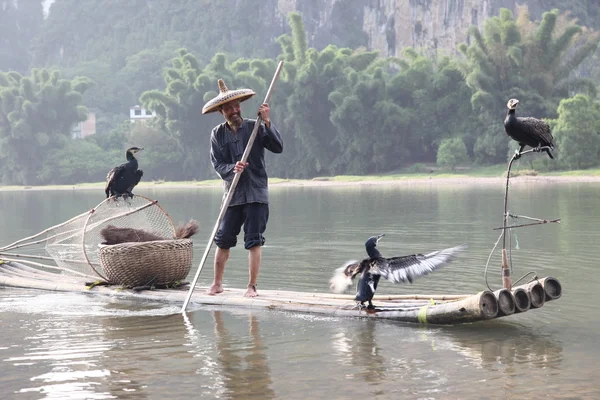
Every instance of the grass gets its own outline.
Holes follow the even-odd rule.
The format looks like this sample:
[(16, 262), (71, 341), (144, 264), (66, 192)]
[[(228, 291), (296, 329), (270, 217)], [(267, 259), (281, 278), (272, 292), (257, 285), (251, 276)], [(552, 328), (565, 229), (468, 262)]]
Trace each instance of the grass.
[(600, 176), (600, 168), (594, 168), (592, 169), (579, 170), (561, 171), (557, 171), (549, 172), (545, 175), (556, 176)]
[[(440, 168), (433, 164), (418, 163), (408, 167), (376, 175), (343, 175), (328, 177), (316, 177), (311, 181), (336, 182), (349, 182), (396, 180), (425, 179), (496, 177), (504, 177), (506, 172), (506, 165), (478, 166), (468, 166), (458, 167), (454, 171)], [(527, 165), (513, 167), (512, 176), (526, 175), (535, 176), (596, 177), (600, 176), (600, 168), (596, 168), (581, 170), (557, 171), (541, 171), (533, 170)], [(140, 188), (168, 187), (221, 187), (221, 180), (217, 179), (198, 181), (166, 181), (161, 179), (147, 182), (142, 181), (139, 185)], [(71, 185), (48, 185), (35, 187), (14, 185), (8, 186), (0, 186), (0, 190), (44, 189), (48, 190), (87, 189), (104, 189), (105, 182), (95, 182), (93, 183), (79, 183)], [(291, 179), (273, 177), (269, 179), (269, 183), (275, 185), (285, 183), (297, 183), (306, 182), (311, 180)]]

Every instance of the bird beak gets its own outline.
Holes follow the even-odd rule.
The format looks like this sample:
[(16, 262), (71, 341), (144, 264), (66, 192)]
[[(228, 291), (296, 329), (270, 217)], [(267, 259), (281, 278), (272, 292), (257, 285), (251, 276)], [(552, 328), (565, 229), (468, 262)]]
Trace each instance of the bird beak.
[(379, 235), (376, 237), (377, 244), (378, 243), (380, 239), (384, 237), (386, 235), (383, 233)]

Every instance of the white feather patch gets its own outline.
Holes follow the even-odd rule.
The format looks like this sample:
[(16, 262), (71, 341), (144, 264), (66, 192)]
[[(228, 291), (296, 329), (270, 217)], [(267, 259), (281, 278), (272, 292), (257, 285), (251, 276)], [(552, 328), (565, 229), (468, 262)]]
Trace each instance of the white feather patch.
[(356, 261), (350, 261), (346, 263), (341, 267), (337, 268), (334, 272), (334, 274), (330, 280), (330, 290), (335, 293), (343, 293), (352, 283), (352, 278), (345, 273), (348, 266), (356, 263)]

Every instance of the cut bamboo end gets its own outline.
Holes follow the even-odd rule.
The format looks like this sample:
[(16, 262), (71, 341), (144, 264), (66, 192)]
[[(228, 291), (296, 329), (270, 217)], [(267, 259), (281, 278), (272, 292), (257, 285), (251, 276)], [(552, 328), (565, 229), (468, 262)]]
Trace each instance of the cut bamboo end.
[(504, 289), (500, 289), (494, 292), (494, 296), (496, 297), (498, 304), (498, 316), (506, 316), (514, 314), (516, 306), (515, 305), (516, 301), (514, 296), (510, 290)]
[(531, 302), (530, 297), (528, 293), (525, 289), (520, 287), (512, 289), (512, 293), (515, 299), (515, 313), (525, 312), (525, 311), (529, 310), (531, 306)]
[(483, 291), (478, 294), (479, 296), (479, 301), (481, 316), (485, 319), (490, 319), (496, 317), (499, 309), (497, 300), (493, 293), (489, 291)]
[(555, 300), (561, 297), (562, 293), (562, 287), (560, 283), (557, 278), (551, 277), (546, 277), (539, 280), (539, 281), (544, 289), (545, 295), (545, 301)]
[(540, 282), (536, 280), (526, 284), (515, 287), (515, 289), (520, 288), (525, 290), (529, 296), (530, 300), (530, 308), (539, 308), (543, 306), (545, 302), (546, 293), (543, 287)]

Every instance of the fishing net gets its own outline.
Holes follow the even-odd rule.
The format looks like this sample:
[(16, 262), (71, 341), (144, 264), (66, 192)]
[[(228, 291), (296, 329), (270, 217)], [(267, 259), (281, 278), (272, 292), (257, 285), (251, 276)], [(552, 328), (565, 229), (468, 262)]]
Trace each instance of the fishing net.
[[(67, 274), (90, 277), (94, 279), (100, 278), (107, 280), (100, 261), (99, 254), (104, 238), (101, 233), (102, 229), (110, 225), (117, 228), (134, 228), (130, 231), (147, 233), (165, 240), (173, 239), (175, 234), (175, 228), (171, 219), (164, 209), (155, 201), (139, 195), (125, 199), (112, 197), (101, 202), (98, 206), (67, 221), (49, 228), (35, 235), (22, 239), (7, 246), (0, 248), (0, 258), (7, 260), (17, 260), (38, 267), (57, 269)], [(28, 246), (33, 248), (42, 246), (48, 256), (36, 254), (16, 254), (14, 250)], [(45, 260), (53, 260), (56, 266), (31, 261), (32, 259)]]
[(174, 238), (175, 228), (170, 217), (156, 202), (142, 196), (137, 195), (130, 199), (124, 200), (120, 198), (116, 201), (109, 199), (103, 202), (90, 212), (78, 239), (80, 247), (83, 251), (83, 255), (92, 269), (104, 279), (107, 279), (102, 271), (99, 256), (100, 244), (104, 243), (104, 238), (101, 234), (101, 229), (110, 225), (119, 228), (134, 228), (145, 233), (154, 235), (166, 240)]

